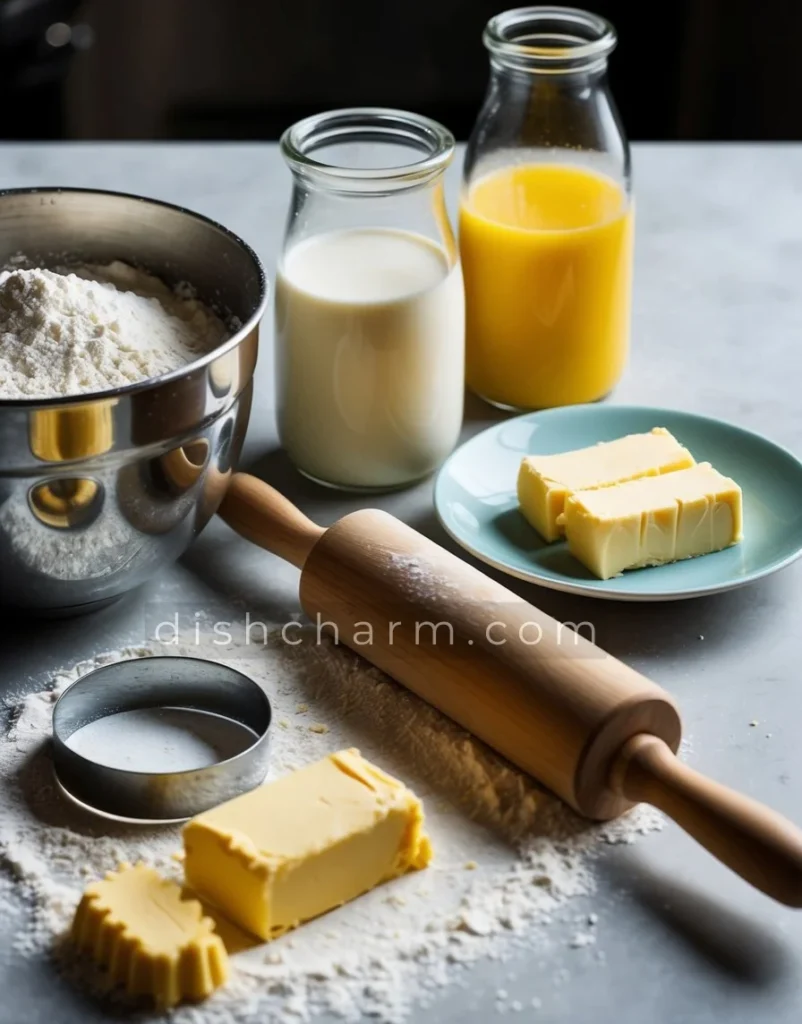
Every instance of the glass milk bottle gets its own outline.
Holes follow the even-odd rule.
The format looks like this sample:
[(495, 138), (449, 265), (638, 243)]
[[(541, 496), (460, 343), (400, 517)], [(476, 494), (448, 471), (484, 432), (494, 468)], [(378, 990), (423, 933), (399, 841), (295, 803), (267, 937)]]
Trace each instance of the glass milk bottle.
[(338, 110), (308, 118), (291, 127), (281, 139), (281, 151), (293, 174), (293, 189), (285, 239), (276, 279), (276, 361), (278, 417), (281, 442), (300, 471), (320, 483), (350, 490), (393, 489), (427, 476), (443, 461), (456, 443), (462, 420), (464, 380), (464, 294), (457, 249), (444, 203), (443, 174), (454, 154), (454, 137), (439, 124), (414, 114), (378, 108)]
[(502, 13), (488, 22), (483, 39), (490, 56), (490, 82), (466, 155), (460, 214), (460, 243), (466, 294), (468, 387), (490, 402), (504, 408), (533, 409), (594, 401), (607, 395), (619, 380), (626, 361), (630, 329), (633, 234), (629, 149), (606, 81), (607, 58), (617, 43), (613, 27), (600, 16), (564, 7), (528, 7)]

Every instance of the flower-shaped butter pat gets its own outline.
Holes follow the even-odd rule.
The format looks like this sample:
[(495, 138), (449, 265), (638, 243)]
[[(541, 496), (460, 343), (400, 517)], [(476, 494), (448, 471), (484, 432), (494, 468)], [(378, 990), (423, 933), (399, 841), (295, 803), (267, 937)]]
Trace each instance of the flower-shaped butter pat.
[(151, 995), (159, 1008), (166, 1008), (185, 1000), (200, 1000), (211, 994), (228, 977), (228, 958), (223, 942), (197, 900), (183, 898), (180, 887), (143, 863), (123, 865), (87, 887), (77, 908), (71, 932), (73, 941), (107, 970), (111, 981), (123, 985), (130, 995)]

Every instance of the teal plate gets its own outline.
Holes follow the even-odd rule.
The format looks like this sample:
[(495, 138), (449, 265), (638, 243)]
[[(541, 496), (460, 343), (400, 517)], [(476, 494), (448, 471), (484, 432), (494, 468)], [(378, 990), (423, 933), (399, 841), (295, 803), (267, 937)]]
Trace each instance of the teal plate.
[[(802, 463), (788, 451), (764, 437), (729, 423), (692, 413), (645, 407), (594, 404), (568, 407), (523, 415), (494, 426), (459, 447), (442, 467), (435, 485), (435, 506), (440, 522), (453, 539), (476, 557), (508, 574), (549, 588), (605, 599), (635, 601), (677, 600), (737, 588), (783, 568), (802, 554)], [(570, 554), (564, 541), (547, 545), (519, 513), (515, 491), (518, 468), (524, 455), (560, 453), (657, 427), (664, 426), (701, 461), (706, 461), (741, 484), (744, 498), (744, 542), (723, 551), (667, 565), (635, 570), (608, 580), (598, 580)]]

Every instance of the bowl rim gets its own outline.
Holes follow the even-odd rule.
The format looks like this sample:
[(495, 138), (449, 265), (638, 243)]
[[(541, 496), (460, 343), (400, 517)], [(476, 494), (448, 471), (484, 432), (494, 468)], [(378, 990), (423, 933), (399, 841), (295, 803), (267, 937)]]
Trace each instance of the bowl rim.
[(0, 409), (23, 410), (77, 405), (129, 395), (174, 381), (202, 369), (239, 346), (263, 318), (269, 301), (269, 284), (262, 262), (254, 249), (237, 234), (213, 218), (175, 203), (118, 190), (65, 186), (36, 186), (0, 189), (0, 201), (4, 196), (73, 193), (117, 197), (171, 210), (190, 217), (221, 232), (242, 249), (251, 259), (257, 272), (259, 282), (260, 300), (252, 315), (226, 341), (191, 362), (167, 373), (115, 388), (64, 396), (12, 398), (0, 398)]

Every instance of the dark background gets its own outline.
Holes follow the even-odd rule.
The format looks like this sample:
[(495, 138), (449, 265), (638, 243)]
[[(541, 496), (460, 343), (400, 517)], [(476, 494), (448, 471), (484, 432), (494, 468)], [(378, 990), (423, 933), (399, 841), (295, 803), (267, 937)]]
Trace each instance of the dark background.
[[(442, 120), (462, 139), (468, 135), (487, 81), (487, 58), (480, 38), (485, 21), (506, 5), (483, 0), (85, 0), (0, 0), (0, 80), (4, 100), (0, 136), (5, 139), (274, 139), (296, 118), (327, 108), (355, 104), (393, 105), (416, 110)], [(715, 0), (596, 2), (592, 8), (611, 19), (619, 31), (619, 49), (612, 55), (610, 80), (628, 132), (633, 139), (802, 140), (802, 0)]]

